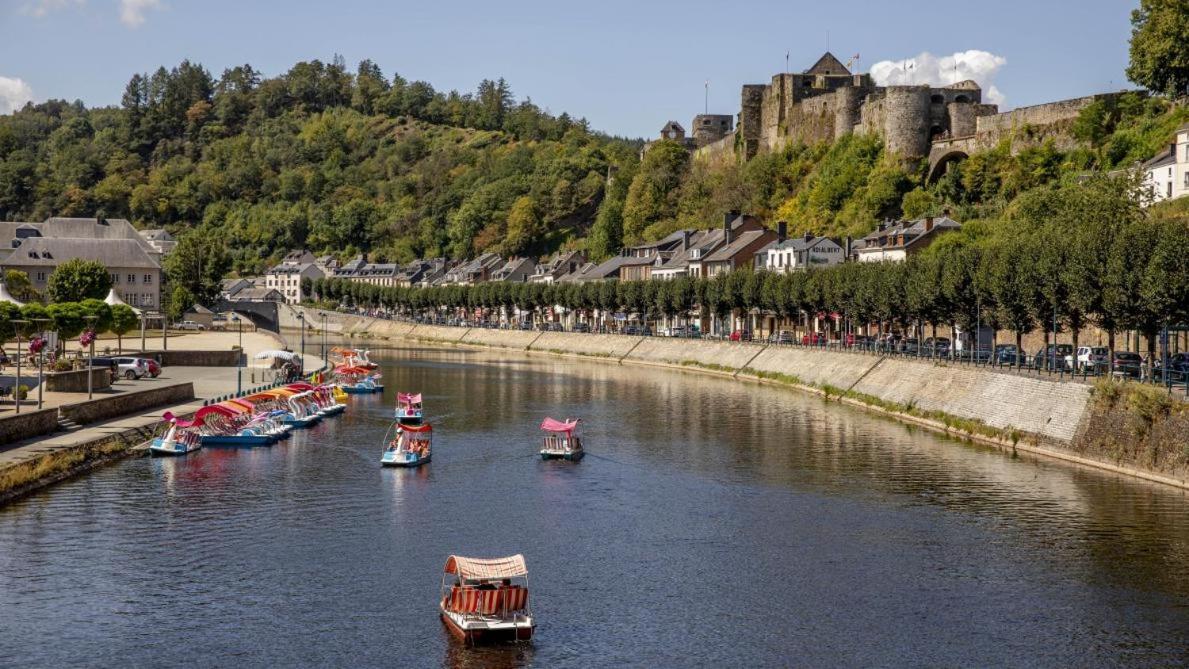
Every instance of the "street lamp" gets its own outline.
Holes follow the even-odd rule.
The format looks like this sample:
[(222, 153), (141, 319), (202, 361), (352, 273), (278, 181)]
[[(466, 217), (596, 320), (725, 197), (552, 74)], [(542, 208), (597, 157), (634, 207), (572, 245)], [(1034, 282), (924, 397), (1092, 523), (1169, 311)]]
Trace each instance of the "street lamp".
[(23, 327), (28, 325), (30, 321), (22, 319), (15, 319), (11, 321), (14, 326), (17, 342), (17, 347), (16, 380), (13, 389), (13, 395), (15, 403), (15, 411), (18, 415), (20, 411), (21, 359), (22, 355), (21, 348), (21, 331)]
[(304, 313), (300, 312), (296, 315), (301, 325), (301, 335), (300, 333), (301, 342), (300, 349), (301, 357), (299, 361), (299, 366), (300, 374), (304, 376), (304, 359), (305, 337), (306, 321)]
[(322, 328), (321, 339), (322, 337), (321, 355), (324, 365), (326, 361), (326, 312), (319, 312), (322, 324)]
[(237, 315), (232, 315), (232, 321), (237, 324), (239, 333), (239, 355), (237, 361), (237, 394), (242, 393), (242, 378), (243, 358), (242, 335), (242, 319)]
[(89, 400), (93, 398), (93, 368), (94, 346), (94, 335), (93, 337), (94, 324), (99, 316), (93, 315), (94, 314), (85, 316), (85, 319), (88, 323), (88, 330), (92, 331), (92, 335), (90, 339), (89, 352), (89, 356), (87, 366), (88, 396)]
[[(44, 352), (44, 344), (38, 352), (38, 399), (37, 406), (40, 411), (43, 407), (43, 394), (44, 378), (43, 374)], [(32, 319), (37, 326), (41, 337), (44, 339), (46, 324), (51, 323), (53, 319), (43, 318)]]

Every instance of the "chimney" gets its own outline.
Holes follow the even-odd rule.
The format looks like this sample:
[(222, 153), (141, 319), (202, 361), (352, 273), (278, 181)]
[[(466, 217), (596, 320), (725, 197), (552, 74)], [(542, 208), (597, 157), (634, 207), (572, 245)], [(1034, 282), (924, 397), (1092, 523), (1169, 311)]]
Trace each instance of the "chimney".
[(886, 223), (885, 221), (881, 221), (877, 226), (877, 230), (881, 232), (885, 230), (886, 228)]
[(844, 239), (844, 245), (843, 249), (844, 255), (844, 260), (849, 260), (851, 256), (853, 245), (853, 241), (851, 236), (847, 235)]
[(813, 237), (813, 234), (809, 232), (805, 232), (807, 233), (804, 233), (804, 242), (808, 242), (812, 241)]
[(724, 245), (730, 244), (733, 240), (732, 222), (738, 217), (738, 211), (729, 211), (724, 216), (723, 229), (724, 241)]
[(924, 231), (927, 233), (931, 231), (933, 227), (934, 221), (934, 217), (930, 216), (925, 218), (925, 222)]
[(787, 237), (787, 221), (779, 221), (777, 224), (777, 230), (776, 228), (778, 242), (784, 242)]
[(691, 235), (691, 231), (687, 229), (682, 231), (682, 250), (685, 251), (689, 250)]

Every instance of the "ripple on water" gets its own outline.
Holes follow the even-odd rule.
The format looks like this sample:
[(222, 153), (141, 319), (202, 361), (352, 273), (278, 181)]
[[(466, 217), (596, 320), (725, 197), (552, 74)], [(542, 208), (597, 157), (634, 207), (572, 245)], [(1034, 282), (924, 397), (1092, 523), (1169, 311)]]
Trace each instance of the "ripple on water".
[[(0, 616), (0, 657), (18, 666), (116, 665), (279, 666), (498, 666), (1081, 665), (1091, 656), (1104, 664), (1170, 666), (1189, 656), (1189, 516), (1183, 493), (952, 441), (798, 393), (680, 372), (536, 358), (497, 363), (483, 352), (402, 350), (384, 368), (386, 397), (353, 397), (351, 411), (268, 449), (206, 449), (183, 458), (126, 461), (0, 509), (0, 610), (20, 614)], [(527, 554), (539, 630), (532, 646), (468, 649), (450, 641), (434, 615), (441, 565), (449, 552), (478, 555)], [(420, 389), (436, 419), (434, 462), (415, 471), (381, 470), (376, 460), (396, 389)], [(535, 458), (536, 424), (542, 415), (584, 417), (590, 454), (582, 463), (544, 463)]]

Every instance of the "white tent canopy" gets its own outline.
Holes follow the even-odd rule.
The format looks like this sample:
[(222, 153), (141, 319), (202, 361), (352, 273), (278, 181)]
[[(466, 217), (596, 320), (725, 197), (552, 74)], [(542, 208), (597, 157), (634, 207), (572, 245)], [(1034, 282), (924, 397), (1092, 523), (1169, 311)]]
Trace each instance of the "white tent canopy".
[(9, 292), (5, 283), (0, 280), (0, 302), (6, 302), (11, 303), (19, 307), (24, 305), (23, 303), (15, 299)]
[[(123, 305), (128, 306), (119, 296), (113, 288), (109, 290), (109, 292), (104, 301), (104, 302), (110, 306)], [(134, 307), (130, 307), (137, 315), (141, 315), (141, 311)]]
[(258, 353), (253, 357), (256, 359), (261, 359), (278, 358), (286, 360), (293, 360), (298, 356), (294, 353), (289, 351), (275, 350), (266, 350)]

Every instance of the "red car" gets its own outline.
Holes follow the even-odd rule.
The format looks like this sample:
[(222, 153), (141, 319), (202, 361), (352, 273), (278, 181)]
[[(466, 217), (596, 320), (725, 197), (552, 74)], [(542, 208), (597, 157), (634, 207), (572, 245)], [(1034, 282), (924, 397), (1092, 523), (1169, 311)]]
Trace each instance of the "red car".
[(161, 371), (161, 367), (159, 363), (155, 360), (150, 358), (151, 359), (147, 359), (148, 367), (148, 372), (151, 378), (156, 378), (160, 375)]
[(752, 336), (749, 331), (739, 330), (734, 330), (729, 337), (729, 341), (740, 342), (748, 342), (752, 341)]

